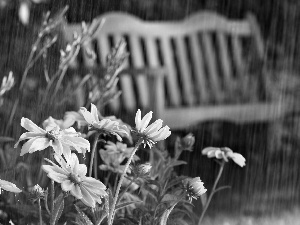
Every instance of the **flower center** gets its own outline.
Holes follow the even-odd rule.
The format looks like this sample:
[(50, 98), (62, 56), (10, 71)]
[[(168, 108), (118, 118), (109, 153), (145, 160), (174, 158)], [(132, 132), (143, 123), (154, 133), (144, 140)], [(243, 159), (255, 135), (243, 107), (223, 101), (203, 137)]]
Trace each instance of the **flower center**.
[(72, 183), (76, 184), (80, 184), (81, 180), (81, 179), (78, 175), (70, 173), (72, 174), (69, 175), (69, 179)]
[(54, 129), (52, 130), (47, 132), (45, 136), (47, 136), (45, 137), (51, 140), (54, 141), (59, 138), (60, 134), (60, 130), (58, 129)]

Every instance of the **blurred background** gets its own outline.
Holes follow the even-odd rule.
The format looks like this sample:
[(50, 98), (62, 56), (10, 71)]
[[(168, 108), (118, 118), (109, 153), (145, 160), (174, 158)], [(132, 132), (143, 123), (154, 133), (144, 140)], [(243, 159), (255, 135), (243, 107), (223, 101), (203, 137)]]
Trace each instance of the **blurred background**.
[[(196, 12), (204, 10), (211, 10), (232, 19), (243, 19), (249, 11), (256, 17), (262, 34), (265, 47), (264, 65), (266, 69), (264, 75), (272, 78), (269, 88), (275, 96), (283, 94), (290, 96), (291, 102), (296, 109), (298, 103), (297, 98), (300, 88), (300, 49), (299, 45), (300, 37), (300, 2), (295, 0), (201, 0), (57, 0), (0, 0), (0, 76), (8, 75), (8, 71), (13, 71), (18, 83), (25, 68), (27, 59), (41, 23), (43, 14), (49, 10), (54, 14), (68, 4), (70, 8), (66, 14), (68, 23), (90, 22), (96, 17), (106, 12), (117, 11), (125, 12), (147, 21), (172, 21), (181, 20)], [(299, 166), (300, 154), (300, 144), (299, 115), (296, 111), (281, 119), (266, 123), (258, 123), (242, 125), (219, 121), (211, 121), (200, 124), (195, 128), (173, 132), (179, 135), (184, 135), (191, 132), (195, 135), (196, 141), (193, 153), (187, 153), (182, 157), (190, 163), (177, 169), (179, 173), (192, 176), (200, 176), (209, 189), (212, 185), (218, 169), (215, 163), (200, 155), (203, 147), (212, 146), (220, 147), (227, 146), (246, 157), (246, 167), (242, 169), (235, 165), (229, 164), (221, 181), (221, 185), (231, 185), (232, 189), (222, 191), (217, 194), (209, 211), (210, 216), (220, 212), (241, 215), (246, 219), (242, 224), (253, 224), (247, 216), (261, 217), (268, 215), (272, 216), (283, 211), (294, 213), (300, 202), (299, 194), (300, 180)], [(29, 73), (26, 88), (28, 95), (38, 95), (35, 91), (42, 78), (43, 64), (36, 64)], [(62, 42), (58, 39), (58, 44), (49, 50), (49, 72), (59, 64), (57, 55), (63, 46)], [(9, 111), (6, 107), (1, 107), (1, 123)], [(68, 108), (62, 108), (60, 112), (54, 112), (59, 115)], [(170, 138), (170, 149), (175, 139)], [(13, 99), (13, 91), (8, 98)], [(7, 107), (13, 106), (8, 102)]]

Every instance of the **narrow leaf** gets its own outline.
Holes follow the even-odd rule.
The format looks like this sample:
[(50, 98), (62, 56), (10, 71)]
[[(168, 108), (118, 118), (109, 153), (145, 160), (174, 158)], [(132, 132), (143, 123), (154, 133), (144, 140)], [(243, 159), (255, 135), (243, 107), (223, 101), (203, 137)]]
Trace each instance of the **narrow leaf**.
[(50, 225), (56, 225), (61, 215), (64, 208), (64, 195), (62, 192), (55, 200), (54, 207), (53, 212), (52, 210), (50, 221)]
[(82, 223), (85, 225), (93, 225), (93, 224), (86, 214), (76, 205), (75, 206), (75, 207), (78, 213)]
[(116, 210), (120, 209), (132, 204), (142, 203), (144, 201), (130, 201), (128, 202), (122, 203), (117, 206), (116, 205)]

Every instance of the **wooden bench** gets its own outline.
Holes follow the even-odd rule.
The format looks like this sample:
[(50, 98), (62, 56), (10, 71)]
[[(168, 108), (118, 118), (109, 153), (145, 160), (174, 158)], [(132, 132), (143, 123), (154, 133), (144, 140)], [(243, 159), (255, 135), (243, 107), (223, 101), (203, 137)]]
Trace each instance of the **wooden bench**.
[[(262, 71), (262, 65), (264, 54), (264, 47), (258, 26), (254, 17), (249, 14), (244, 20), (231, 20), (212, 12), (202, 12), (193, 15), (181, 21), (163, 22), (148, 22), (124, 13), (114, 13), (104, 14), (99, 18), (105, 18), (105, 24), (94, 34), (94, 40), (90, 43), (90, 47), (95, 49), (97, 56), (97, 61), (87, 58), (83, 50), (81, 61), (74, 62), (76, 67), (96, 68), (100, 66), (105, 66), (105, 58), (114, 44), (123, 37), (127, 42), (130, 55), (125, 71), (120, 78), (119, 87), (122, 91), (121, 97), (111, 102), (109, 107), (114, 111), (123, 110), (136, 112), (137, 108), (154, 110), (156, 118), (160, 118), (173, 129), (181, 129), (208, 120), (222, 120), (240, 123), (268, 121), (275, 120), (290, 112), (291, 108), (286, 102), (268, 98)], [(67, 41), (71, 41), (74, 32), (80, 32), (81, 28), (80, 24), (64, 24), (63, 29), (64, 36)], [(149, 74), (156, 77), (153, 84)], [(130, 75), (130, 68), (136, 69), (134, 73)]]

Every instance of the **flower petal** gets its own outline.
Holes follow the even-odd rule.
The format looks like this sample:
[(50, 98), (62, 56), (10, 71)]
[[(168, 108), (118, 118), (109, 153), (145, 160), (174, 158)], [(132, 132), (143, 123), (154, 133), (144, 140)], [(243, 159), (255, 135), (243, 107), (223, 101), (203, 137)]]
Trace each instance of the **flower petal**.
[(212, 147), (207, 147), (203, 149), (202, 152), (203, 155), (208, 155), (208, 153), (212, 151), (215, 151), (220, 148)]
[(19, 193), (23, 191), (21, 190), (17, 187), (16, 186), (16, 185), (10, 182), (3, 180), (0, 179), (0, 188), (4, 189), (4, 190), (16, 193)]
[(36, 137), (45, 137), (45, 135), (43, 134), (38, 133), (34, 132), (27, 132), (23, 133), (20, 137), (18, 141), (14, 146), (15, 149), (18, 145), (19, 143), (20, 142), (24, 140), (29, 139)]
[(64, 150), (62, 144), (59, 140), (52, 141), (52, 144), (49, 145), (52, 146), (52, 147), (56, 154), (61, 155), (63, 154)]
[(141, 126), (141, 112), (139, 108), (136, 114), (135, 119), (136, 129), (139, 130), (140, 130)]
[(27, 118), (22, 117), (21, 122), (21, 126), (27, 130), (31, 132), (39, 133), (44, 134), (46, 134), (46, 131), (39, 127), (33, 122)]
[(67, 192), (72, 190), (74, 187), (74, 183), (67, 179), (65, 180), (61, 183), (61, 187), (63, 191)]
[(50, 174), (49, 172), (47, 176), (51, 179), (58, 183), (61, 183), (68, 179), (68, 178), (69, 177), (64, 174), (52, 172)]
[(72, 188), (70, 192), (74, 197), (78, 199), (82, 199), (83, 196), (82, 195), (81, 189), (79, 185), (74, 185), (74, 187)]
[(141, 121), (140, 132), (144, 132), (144, 131), (148, 125), (152, 117), (153, 112), (151, 111), (149, 112), (145, 115)]
[(49, 146), (49, 140), (46, 138), (36, 137), (31, 139), (24, 144), (21, 149), (21, 153), (20, 156), (22, 156), (27, 153), (32, 153), (39, 150), (43, 150)]
[(237, 153), (232, 153), (231, 157), (233, 161), (241, 167), (244, 167), (245, 166), (245, 162), (246, 160), (241, 154)]
[(98, 111), (95, 105), (91, 103), (91, 113), (94, 119), (94, 121), (98, 123), (99, 122)]
[(95, 122), (93, 115), (84, 107), (82, 107), (81, 106), (80, 111), (84, 118), (87, 122), (89, 124), (93, 124), (93, 122)]
[(82, 197), (81, 201), (86, 205), (90, 207), (95, 208), (96, 203), (90, 192), (83, 186), (81, 187)]
[(163, 121), (160, 119), (157, 120), (146, 128), (144, 132), (145, 133), (148, 135), (154, 134), (155, 133), (162, 127)]
[(52, 173), (56, 172), (54, 173), (59, 173), (67, 175), (65, 171), (63, 169), (56, 165), (55, 166), (47, 165), (42, 165), (42, 169), (47, 173)]

